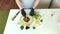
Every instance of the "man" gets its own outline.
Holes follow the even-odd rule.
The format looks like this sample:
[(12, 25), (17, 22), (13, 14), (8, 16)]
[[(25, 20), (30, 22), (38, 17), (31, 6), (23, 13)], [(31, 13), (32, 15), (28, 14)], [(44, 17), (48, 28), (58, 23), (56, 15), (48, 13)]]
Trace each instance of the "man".
[(30, 14), (32, 17), (34, 14), (34, 10), (37, 6), (38, 5), (40, 0), (16, 0), (16, 2), (21, 11), (21, 14), (25, 17), (26, 17), (26, 13), (24, 9), (26, 8), (29, 9), (30, 8), (31, 9)]

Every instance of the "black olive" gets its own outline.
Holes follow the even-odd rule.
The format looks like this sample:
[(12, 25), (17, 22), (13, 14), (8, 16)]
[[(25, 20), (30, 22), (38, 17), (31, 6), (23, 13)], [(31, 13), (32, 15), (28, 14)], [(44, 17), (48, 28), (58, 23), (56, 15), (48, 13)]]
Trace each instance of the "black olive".
[(19, 27), (21, 28), (22, 31), (24, 28), (24, 26)]
[(43, 19), (39, 20), (42, 22), (43, 22)]
[(26, 30), (30, 28), (29, 26), (26, 26)]
[(33, 27), (33, 29), (36, 29), (36, 27)]

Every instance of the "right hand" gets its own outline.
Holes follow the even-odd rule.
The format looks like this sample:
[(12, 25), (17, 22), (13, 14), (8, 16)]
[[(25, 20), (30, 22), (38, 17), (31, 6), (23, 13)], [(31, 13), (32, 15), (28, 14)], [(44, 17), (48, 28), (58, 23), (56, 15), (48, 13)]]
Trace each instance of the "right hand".
[(34, 14), (34, 10), (35, 9), (31, 8), (30, 15), (33, 16)]
[(26, 17), (26, 13), (24, 9), (25, 8), (21, 9), (21, 12), (22, 16)]

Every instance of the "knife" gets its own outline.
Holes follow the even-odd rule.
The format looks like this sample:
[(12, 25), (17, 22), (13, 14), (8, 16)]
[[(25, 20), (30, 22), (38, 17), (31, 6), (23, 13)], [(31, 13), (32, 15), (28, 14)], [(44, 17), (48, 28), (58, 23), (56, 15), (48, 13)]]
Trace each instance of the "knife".
[(18, 11), (15, 16), (13, 16), (12, 20), (14, 20), (20, 12), (21, 11)]

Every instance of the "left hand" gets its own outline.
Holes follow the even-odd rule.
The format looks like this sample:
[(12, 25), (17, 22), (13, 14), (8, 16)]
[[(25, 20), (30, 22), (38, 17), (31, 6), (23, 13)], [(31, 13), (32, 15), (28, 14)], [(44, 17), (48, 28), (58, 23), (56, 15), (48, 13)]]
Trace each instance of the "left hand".
[(35, 9), (31, 8), (30, 15), (33, 16), (34, 14), (34, 10)]
[(22, 16), (26, 17), (26, 13), (24, 9), (25, 8), (21, 9), (21, 12)]

